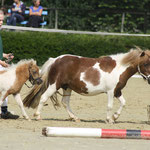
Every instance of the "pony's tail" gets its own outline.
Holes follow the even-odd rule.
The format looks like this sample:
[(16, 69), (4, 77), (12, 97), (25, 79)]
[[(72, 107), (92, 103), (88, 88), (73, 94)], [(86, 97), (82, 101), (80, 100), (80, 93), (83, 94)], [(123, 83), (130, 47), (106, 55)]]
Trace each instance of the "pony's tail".
[[(31, 91), (29, 93), (23, 100), (23, 102), (24, 106), (30, 108), (30, 107), (34, 109), (35, 108), (39, 105), (40, 100), (41, 96), (47, 89), (49, 85), (48, 80), (48, 78), (49, 70), (51, 66), (54, 61), (53, 57), (52, 59), (51, 57), (43, 66), (41, 70), (41, 73), (42, 77), (41, 77), (43, 81), (42, 84), (38, 85), (35, 85)], [(57, 90), (50, 98), (53, 104), (55, 109), (59, 106), (60, 106), (57, 98)]]
[(47, 77), (48, 72), (47, 74), (42, 76), (42, 80), (43, 80), (42, 84), (38, 85), (35, 85), (31, 91), (29, 93), (23, 100), (23, 102), (24, 106), (30, 108), (30, 107), (32, 108), (36, 108), (38, 106), (41, 96), (46, 90), (48, 88)]

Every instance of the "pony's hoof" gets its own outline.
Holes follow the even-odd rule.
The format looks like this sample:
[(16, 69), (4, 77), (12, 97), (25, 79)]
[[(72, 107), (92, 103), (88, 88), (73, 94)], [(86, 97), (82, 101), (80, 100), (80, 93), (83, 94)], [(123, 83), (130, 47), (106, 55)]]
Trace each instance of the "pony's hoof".
[(75, 120), (76, 123), (80, 123), (82, 121), (79, 119), (80, 118), (76, 119)]
[(40, 114), (34, 113), (33, 116), (36, 117), (40, 116)]
[(105, 123), (106, 122), (108, 124), (114, 124), (115, 123), (113, 119), (106, 119)]
[(42, 119), (41, 117), (38, 117), (34, 120), (39, 121), (43, 120)]
[(119, 114), (116, 112), (115, 112), (112, 117), (113, 120), (115, 121), (119, 118), (120, 114)]
[(73, 118), (72, 119), (71, 117), (65, 120), (69, 121), (74, 121), (74, 118)]
[(35, 113), (33, 116), (36, 117), (37, 122), (38, 121), (42, 120), (40, 116), (40, 115)]
[(31, 119), (29, 118), (26, 120), (31, 121)]
[(31, 119), (27, 116), (23, 116), (25, 120), (31, 121)]
[(74, 121), (78, 123), (81, 122), (79, 118), (71, 118), (71, 117), (67, 120), (72, 121)]
[(35, 117), (39, 116), (35, 113), (32, 115)]

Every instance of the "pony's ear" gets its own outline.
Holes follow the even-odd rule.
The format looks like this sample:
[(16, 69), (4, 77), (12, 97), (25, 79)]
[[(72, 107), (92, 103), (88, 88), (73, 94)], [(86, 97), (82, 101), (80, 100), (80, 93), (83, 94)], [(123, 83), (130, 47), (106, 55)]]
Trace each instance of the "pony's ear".
[(140, 54), (140, 58), (141, 57), (145, 56), (145, 52), (144, 51)]

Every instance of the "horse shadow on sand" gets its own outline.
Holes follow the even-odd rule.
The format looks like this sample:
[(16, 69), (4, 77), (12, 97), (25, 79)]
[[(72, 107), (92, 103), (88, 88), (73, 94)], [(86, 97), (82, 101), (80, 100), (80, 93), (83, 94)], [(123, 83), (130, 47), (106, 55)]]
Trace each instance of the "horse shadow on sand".
[[(66, 119), (50, 118), (43, 118), (43, 120), (48, 121), (56, 121), (69, 122), (76, 122), (74, 120)], [(80, 122), (85, 122), (89, 123), (87, 122), (92, 123), (92, 122), (95, 123), (96, 122), (101, 123), (105, 123), (105, 120), (90, 120), (80, 119)]]
[[(150, 125), (150, 123), (147, 121), (116, 121), (115, 124), (126, 124), (124, 123), (133, 124), (146, 124)], [(87, 120), (85, 119), (80, 119), (80, 122), (91, 123), (101, 123), (106, 124), (106, 120), (98, 119)], [(74, 121), (69, 119), (65, 119), (53, 118), (43, 118), (43, 120), (48, 121), (54, 121), (69, 122), (76, 122)]]

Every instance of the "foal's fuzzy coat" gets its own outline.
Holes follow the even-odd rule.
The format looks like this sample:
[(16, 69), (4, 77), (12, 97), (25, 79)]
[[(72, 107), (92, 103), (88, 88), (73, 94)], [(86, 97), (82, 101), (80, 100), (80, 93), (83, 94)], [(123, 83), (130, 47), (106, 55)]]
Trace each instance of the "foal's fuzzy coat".
[[(107, 122), (111, 123), (118, 118), (125, 104), (125, 100), (121, 92), (130, 77), (134, 74), (139, 71), (138, 68), (139, 67), (143, 74), (147, 75), (150, 74), (150, 65), (146, 66), (146, 68), (144, 64), (150, 64), (150, 51), (143, 51), (137, 47), (136, 49), (132, 50), (127, 53), (108, 56), (104, 56), (99, 58), (87, 58), (78, 56), (68, 55), (63, 55), (56, 58), (51, 58), (47, 61), (43, 67), (42, 75), (43, 83), (40, 85), (33, 88), (24, 100), (24, 104), (25, 106), (34, 108), (38, 106), (36, 113), (37, 119), (40, 119), (40, 112), (43, 105), (49, 97), (52, 97), (61, 87), (63, 90), (63, 95), (62, 102), (65, 107), (71, 118), (78, 120), (78, 117), (75, 116), (71, 110), (69, 103), (72, 89), (79, 94), (86, 95), (96, 95), (102, 93), (107, 93), (108, 97)], [(112, 117), (111, 113), (113, 105), (113, 99), (114, 95), (120, 102), (120, 107), (116, 113)]]
[[(39, 70), (36, 64), (36, 61), (32, 59), (30, 60), (22, 60), (16, 64), (14, 64), (7, 68), (3, 71), (0, 71), (0, 91), (1, 95), (0, 100), (0, 106), (1, 106), (3, 102), (8, 95), (13, 94), (22, 111), (23, 116), (27, 119), (29, 119), (29, 118), (24, 109), (22, 101), (20, 95), (20, 91), (23, 85), (29, 78), (30, 74), (31, 74), (36, 78), (39, 77)], [(34, 71), (34, 75), (33, 75), (33, 71)]]

